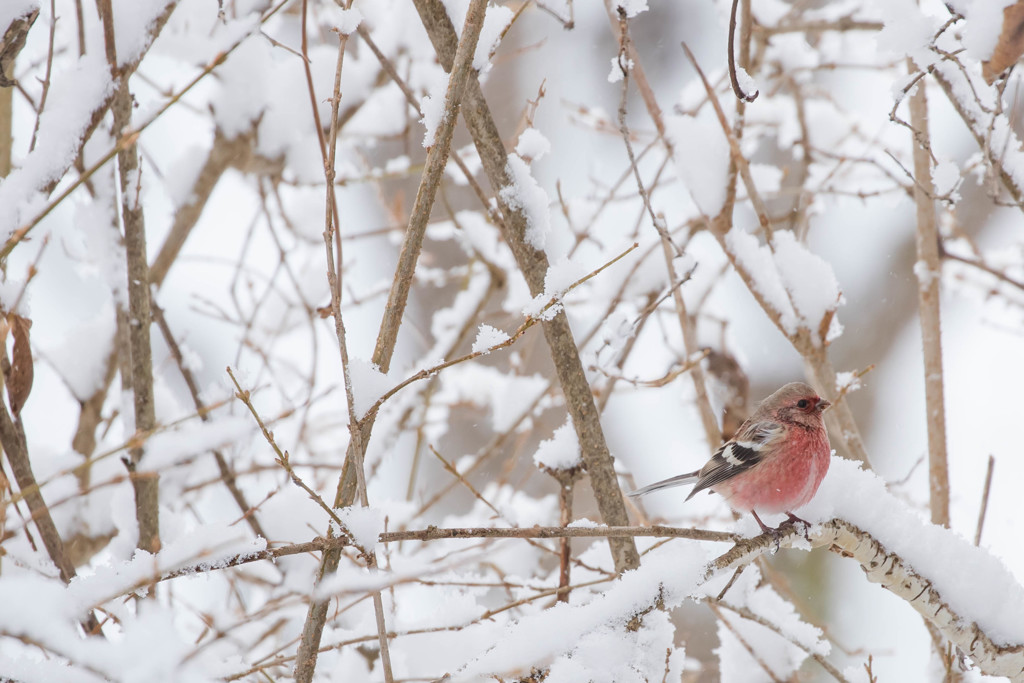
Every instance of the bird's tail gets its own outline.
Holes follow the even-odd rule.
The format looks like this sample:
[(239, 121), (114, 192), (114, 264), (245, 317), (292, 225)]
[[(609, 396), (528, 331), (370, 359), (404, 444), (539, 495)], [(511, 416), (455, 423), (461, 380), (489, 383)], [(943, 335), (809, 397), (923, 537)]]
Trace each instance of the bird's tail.
[(692, 483), (698, 479), (700, 470), (693, 472), (679, 475), (645, 486), (627, 494), (631, 497), (636, 497), (660, 490)]

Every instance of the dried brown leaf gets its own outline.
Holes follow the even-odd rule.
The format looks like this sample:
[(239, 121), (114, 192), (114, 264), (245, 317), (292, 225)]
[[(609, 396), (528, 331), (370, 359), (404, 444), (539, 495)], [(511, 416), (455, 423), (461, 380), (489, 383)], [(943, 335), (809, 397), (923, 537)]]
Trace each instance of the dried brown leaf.
[(30, 343), (29, 330), (32, 324), (30, 320), (13, 313), (8, 315), (8, 320), (14, 340), (10, 373), (7, 379), (7, 384), (12, 413), (17, 416), (25, 403), (31, 391), (34, 375), (34, 368)]
[(8, 74), (12, 73), (14, 61), (25, 45), (28, 33), (38, 16), (40, 10), (36, 8), (13, 20), (5, 30), (3, 35), (0, 39), (0, 87), (14, 87), (15, 81), (8, 78)]
[(992, 84), (1000, 74), (1015, 64), (1024, 52), (1024, 0), (1019, 1), (1005, 8), (1001, 33), (997, 44), (990, 59), (982, 63), (984, 77), (987, 83)]

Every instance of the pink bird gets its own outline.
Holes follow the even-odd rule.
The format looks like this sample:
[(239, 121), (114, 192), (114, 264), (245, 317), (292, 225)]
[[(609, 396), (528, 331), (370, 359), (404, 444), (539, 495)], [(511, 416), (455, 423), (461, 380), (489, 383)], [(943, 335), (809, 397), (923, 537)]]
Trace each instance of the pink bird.
[(777, 538), (778, 530), (766, 526), (757, 514), (785, 513), (788, 517), (782, 526), (798, 522), (807, 523), (792, 513), (813, 498), (829, 467), (831, 450), (821, 413), (831, 405), (806, 384), (795, 382), (786, 385), (762, 401), (755, 412), (745, 421), (732, 439), (724, 444), (700, 470), (680, 475), (651, 484), (629, 494), (636, 496), (697, 481), (686, 500), (705, 489), (719, 493), (735, 511), (751, 513), (763, 531)]

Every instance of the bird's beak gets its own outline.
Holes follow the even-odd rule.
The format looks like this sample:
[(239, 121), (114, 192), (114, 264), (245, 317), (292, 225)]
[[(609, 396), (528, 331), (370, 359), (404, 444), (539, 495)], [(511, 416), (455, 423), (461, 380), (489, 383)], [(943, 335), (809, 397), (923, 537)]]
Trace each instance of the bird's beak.
[(831, 407), (832, 403), (824, 398), (820, 398), (818, 402), (816, 407), (821, 413), (828, 408)]

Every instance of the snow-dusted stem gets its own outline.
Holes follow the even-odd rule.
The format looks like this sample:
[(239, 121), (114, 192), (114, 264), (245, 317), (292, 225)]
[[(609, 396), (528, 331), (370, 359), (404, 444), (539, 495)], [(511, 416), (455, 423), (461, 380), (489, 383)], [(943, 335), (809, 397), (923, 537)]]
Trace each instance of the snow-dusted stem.
[[(964, 83), (966, 76), (954, 64), (939, 61), (930, 69), (931, 74), (943, 90), (953, 108), (961, 117), (975, 139), (981, 151), (1018, 207), (1024, 208), (1024, 189), (1019, 174), (1010, 173), (1007, 169), (1019, 168), (1019, 142), (1014, 135), (1008, 121), (1002, 116), (985, 112), (983, 108), (974, 103), (962, 93), (970, 90), (970, 83)], [(1007, 132), (1003, 144), (993, 144), (992, 131), (998, 125)]]
[[(600, 418), (566, 314), (562, 311), (543, 324), (545, 336), (580, 446), (583, 460), (603, 521), (609, 525), (624, 526), (629, 520), (614, 469), (614, 464), (600, 422)], [(467, 85), (462, 113), (472, 136), (486, 174), (496, 194), (513, 184), (508, 171), (508, 157), (501, 137), (475, 74), (471, 74)], [(525, 238), (527, 224), (524, 212), (510, 208), (498, 195), (499, 206), (505, 219), (500, 227), (532, 294), (536, 295), (544, 291), (544, 281), (549, 266), (545, 252), (529, 245)], [(443, 4), (438, 0), (413, 0), (418, 12), (443, 66), (450, 66), (454, 59), (457, 37)], [(617, 572), (639, 567), (639, 554), (631, 538), (608, 540)]]
[[(919, 574), (898, 555), (890, 552), (874, 537), (854, 525), (839, 519), (833, 519), (812, 530), (810, 540), (813, 547), (827, 547), (830, 551), (859, 562), (869, 580), (882, 586), (911, 605), (929, 623), (971, 659), (984, 674), (1007, 676), (1016, 681), (1024, 674), (1024, 643), (999, 645), (976, 623), (954, 611), (928, 578)], [(773, 549), (775, 543), (769, 535), (762, 535), (740, 541), (730, 550), (717, 558), (706, 568), (705, 579), (750, 563)], [(780, 543), (782, 547), (803, 543), (802, 530), (792, 527), (784, 530)]]
[[(927, 103), (925, 83), (923, 79), (909, 99), (910, 126), (913, 130), (914, 194), (917, 221), (916, 242), (918, 260), (914, 268), (918, 279), (918, 297), (923, 349), (926, 413), (929, 453), (929, 482), (931, 521), (942, 526), (949, 526), (949, 484), (946, 439), (944, 384), (941, 337), (940, 294), (941, 270), (938, 229), (930, 164), (930, 150)], [(913, 73), (917, 68), (908, 61), (908, 67)]]
[[(144, 214), (141, 202), (141, 171), (136, 136), (118, 150), (117, 154), (121, 201), (121, 215), (124, 233), (129, 311), (128, 329), (131, 381), (134, 404), (134, 428), (137, 433), (150, 433), (156, 426), (153, 389), (153, 372), (150, 333), (151, 319), (149, 279)], [(135, 503), (138, 528), (138, 547), (152, 553), (158, 552), (161, 546), (159, 532), (159, 475), (155, 472), (137, 473), (138, 466), (144, 455), (144, 447), (141, 442), (130, 449), (130, 458), (127, 462), (135, 495)], [(113, 134), (117, 139), (131, 129), (133, 98), (128, 87), (128, 72), (119, 70), (114, 42), (114, 19), (110, 0), (100, 2), (106, 50), (112, 76), (116, 81), (116, 88), (111, 107), (114, 121)]]

